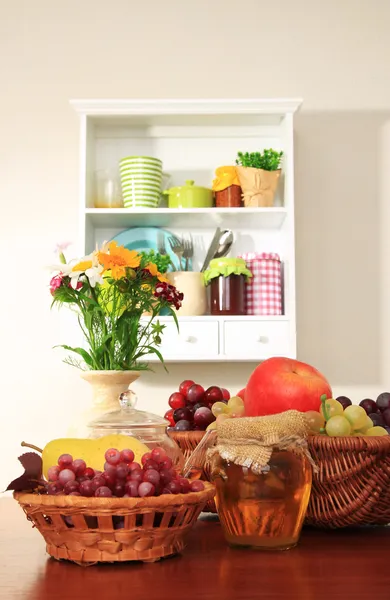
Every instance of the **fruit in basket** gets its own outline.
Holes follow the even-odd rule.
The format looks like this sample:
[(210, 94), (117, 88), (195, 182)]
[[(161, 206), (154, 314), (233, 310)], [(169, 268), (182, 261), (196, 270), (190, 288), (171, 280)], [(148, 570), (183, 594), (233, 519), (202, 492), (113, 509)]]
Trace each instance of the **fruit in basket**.
[[(43, 469), (44, 476), (48, 478), (48, 469), (52, 466), (56, 464), (59, 456), (61, 457), (63, 466), (69, 465), (69, 457), (76, 456), (84, 461), (92, 469), (102, 471), (104, 467), (105, 460), (104, 456), (105, 452), (108, 448), (114, 448), (120, 451), (126, 449), (131, 449), (134, 453), (136, 461), (139, 461), (144, 453), (148, 451), (148, 447), (137, 439), (129, 436), (117, 434), (114, 434), (95, 439), (87, 439), (65, 438), (56, 439), (49, 442), (42, 451)], [(71, 459), (70, 464), (74, 461)], [(67, 455), (68, 458), (64, 459)]]
[(205, 391), (204, 398), (204, 402), (211, 408), (212, 405), (216, 402), (220, 402), (224, 399), (222, 389), (216, 386), (211, 386)]
[(173, 418), (176, 424), (179, 421), (184, 420), (189, 421), (189, 422), (193, 420), (193, 416), (192, 411), (187, 407), (183, 407), (185, 408), (179, 408), (175, 410), (174, 409)]
[(309, 432), (317, 434), (322, 433), (325, 427), (325, 420), (323, 416), (320, 412), (316, 411), (307, 411), (305, 414), (309, 427)]
[[(323, 402), (320, 407), (320, 412), (325, 419), (326, 420), (334, 416), (341, 415), (343, 414), (343, 408), (341, 404), (337, 401), (331, 398), (327, 398), (325, 402), (325, 407)], [(325, 415), (326, 412), (326, 417)]]
[[(195, 421), (195, 415), (200, 408), (212, 409), (214, 405), (218, 405), (220, 413), (223, 410), (221, 406), (226, 407), (230, 397), (230, 393), (227, 389), (214, 385), (210, 386), (206, 389), (201, 385), (189, 379), (181, 382), (179, 389), (171, 394), (168, 401), (170, 410), (165, 413), (165, 417), (175, 431), (205, 430), (209, 424), (215, 421), (216, 414), (205, 411), (201, 411)], [(237, 411), (237, 416), (242, 415), (243, 411), (240, 405)]]
[(352, 430), (358, 430), (365, 426), (367, 414), (362, 406), (352, 405), (346, 408), (344, 412), (344, 416), (350, 422)]
[(382, 427), (378, 426), (374, 426), (366, 431), (365, 435), (369, 436), (369, 437), (373, 436), (377, 437), (378, 436), (383, 436), (388, 435), (388, 433), (386, 429)]
[(195, 382), (191, 380), (184, 380), (179, 386), (179, 391), (186, 399), (187, 397), (187, 395), (189, 388), (195, 384)]
[(390, 408), (390, 393), (388, 392), (384, 392), (380, 394), (379, 394), (377, 398), (376, 403), (380, 411), (382, 412), (388, 408)]
[(206, 429), (207, 426), (215, 420), (215, 417), (212, 412), (208, 407), (202, 407), (198, 409), (197, 410), (194, 415), (194, 424), (202, 429)]
[(193, 384), (189, 389), (187, 393), (187, 401), (192, 404), (195, 404), (199, 402), (203, 403), (205, 398), (205, 391), (204, 389), (201, 385), (197, 384)]
[(384, 413), (371, 413), (370, 416), (370, 418), (374, 425), (381, 426), (385, 426), (385, 424), (383, 416)]
[(224, 402), (225, 401), (228, 401), (230, 398), (230, 392), (225, 388), (221, 388), (222, 393)]
[(344, 416), (340, 415), (335, 415), (330, 418), (327, 422), (325, 427), (327, 435), (331, 437), (350, 436), (352, 429), (350, 423)]
[(182, 408), (186, 406), (186, 401), (185, 397), (182, 393), (178, 392), (174, 392), (169, 398), (168, 403), (171, 408), (175, 410), (175, 409)]
[(363, 408), (365, 411), (368, 416), (372, 413), (379, 413), (380, 411), (375, 401), (371, 399), (366, 398), (359, 403), (359, 406)]
[(283, 357), (275, 357), (266, 360), (256, 367), (249, 380), (245, 390), (245, 411), (247, 416), (261, 416), (280, 413), (290, 409), (294, 409), (303, 412), (311, 410), (318, 410), (321, 396), (325, 393), (327, 398), (331, 398), (332, 392), (329, 384), (325, 377), (315, 368), (303, 362)]
[(339, 396), (335, 399), (343, 406), (344, 409), (352, 404), (352, 402), (349, 397), (343, 396)]

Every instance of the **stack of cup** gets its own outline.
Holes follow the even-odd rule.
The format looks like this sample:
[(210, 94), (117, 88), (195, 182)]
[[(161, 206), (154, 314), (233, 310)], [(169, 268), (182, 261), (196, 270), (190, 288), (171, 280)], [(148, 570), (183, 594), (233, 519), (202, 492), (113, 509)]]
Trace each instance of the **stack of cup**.
[(160, 200), (162, 184), (162, 161), (153, 157), (132, 156), (121, 159), (119, 163), (124, 207), (129, 208), (135, 207), (156, 208)]

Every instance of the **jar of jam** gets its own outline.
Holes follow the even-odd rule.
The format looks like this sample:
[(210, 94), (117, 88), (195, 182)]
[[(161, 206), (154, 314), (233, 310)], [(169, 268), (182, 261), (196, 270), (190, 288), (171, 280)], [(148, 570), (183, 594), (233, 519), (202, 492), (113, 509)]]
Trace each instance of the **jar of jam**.
[(216, 207), (243, 207), (242, 190), (237, 175), (236, 170), (234, 166), (221, 166), (216, 169), (215, 178), (213, 181), (213, 190), (215, 194)]
[(244, 260), (239, 258), (222, 258), (210, 260), (209, 268), (204, 275), (206, 285), (209, 285), (210, 291), (210, 311), (211, 315), (245, 315), (245, 286), (247, 278), (252, 276), (251, 272), (246, 268), (246, 264)]
[(284, 550), (295, 546), (298, 542), (310, 496), (312, 480), (312, 468), (306, 444), (307, 426), (304, 415), (296, 411), (287, 411), (281, 414), (263, 417), (229, 419), (217, 424), (217, 446), (212, 450), (211, 477), (216, 487), (216, 506), (226, 541), (231, 545)]

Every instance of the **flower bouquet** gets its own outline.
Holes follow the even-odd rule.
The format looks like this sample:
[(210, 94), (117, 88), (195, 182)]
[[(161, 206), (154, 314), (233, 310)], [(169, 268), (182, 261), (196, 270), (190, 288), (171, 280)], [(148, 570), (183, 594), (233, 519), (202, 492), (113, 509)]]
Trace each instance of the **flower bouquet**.
[[(164, 360), (159, 348), (164, 325), (156, 318), (162, 309), (172, 316), (178, 328), (177, 316), (173, 308), (179, 309), (184, 296), (174, 286), (170, 285), (155, 263), (151, 261), (149, 255), (143, 255), (112, 242), (103, 244), (102, 248), (78, 260), (67, 262), (61, 249), (60, 254), (60, 264), (55, 266), (49, 289), (53, 297), (53, 305), (61, 306), (66, 305), (76, 313), (78, 322), (86, 343), (83, 347), (59, 346), (70, 352), (64, 362), (84, 370), (83, 377), (92, 383), (100, 386), (99, 398), (95, 395), (95, 399), (107, 407), (107, 399), (117, 408), (118, 397), (138, 375), (140, 371), (149, 369), (145, 356), (156, 355), (164, 365)], [(110, 380), (110, 393), (107, 392), (107, 375)], [(102, 392), (107, 397), (105, 402), (101, 397)]]

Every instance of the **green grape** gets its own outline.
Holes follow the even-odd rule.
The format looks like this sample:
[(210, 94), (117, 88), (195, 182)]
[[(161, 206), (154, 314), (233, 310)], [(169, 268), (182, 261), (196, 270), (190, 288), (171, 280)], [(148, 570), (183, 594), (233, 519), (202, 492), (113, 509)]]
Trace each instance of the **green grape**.
[(217, 421), (213, 421), (213, 422), (209, 424), (206, 428), (206, 431), (212, 430), (216, 430), (217, 426)]
[(326, 433), (331, 437), (349, 436), (351, 433), (351, 426), (348, 420), (344, 416), (340, 415), (332, 416), (328, 421), (326, 425)]
[(226, 413), (222, 413), (224, 414), (219, 414), (216, 419), (217, 424), (218, 424), (222, 422), (227, 419), (231, 418), (231, 415)]
[(320, 431), (325, 425), (325, 420), (323, 416), (323, 415), (316, 411), (307, 411), (305, 414), (309, 427), (310, 432), (313, 433), (320, 433)]
[[(334, 416), (343, 415), (343, 408), (342, 404), (337, 401), (333, 399), (327, 399), (325, 403), (327, 412), (328, 418), (329, 419)], [(323, 405), (321, 404), (319, 413), (320, 412), (325, 419), (325, 415), (323, 409)]]
[(223, 402), (218, 401), (214, 403), (211, 408), (213, 415), (216, 417), (221, 414), (226, 413), (228, 412), (228, 408), (226, 404)]
[(364, 425), (357, 430), (355, 430), (355, 433), (358, 434), (365, 434), (366, 431), (374, 426), (374, 424), (372, 420), (366, 415), (366, 421)]
[(388, 432), (383, 427), (379, 426), (374, 426), (366, 431), (364, 435), (372, 437), (377, 436), (383, 436), (388, 435)]
[(243, 400), (239, 397), (235, 396), (230, 398), (227, 405), (228, 410), (227, 412), (235, 415), (236, 416), (243, 416), (245, 411), (244, 404)]
[(367, 418), (367, 414), (362, 406), (355, 405), (350, 405), (345, 409), (344, 414), (345, 418), (348, 420), (351, 425), (352, 429), (359, 430), (365, 426)]

